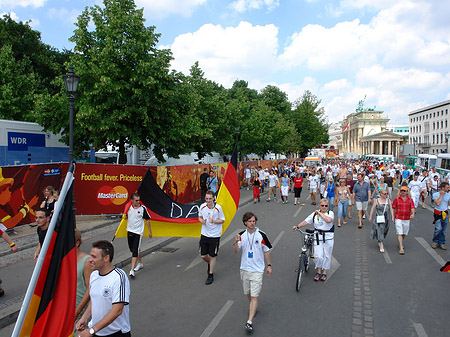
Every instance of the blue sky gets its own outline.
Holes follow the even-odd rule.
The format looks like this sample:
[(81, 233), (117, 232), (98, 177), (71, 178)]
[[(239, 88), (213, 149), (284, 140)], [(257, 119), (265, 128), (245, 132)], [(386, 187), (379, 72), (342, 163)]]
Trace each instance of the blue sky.
[[(136, 0), (138, 8), (143, 7), (147, 25), (155, 25), (157, 33), (161, 33), (160, 46), (171, 49), (174, 57), (172, 68), (187, 73), (194, 62), (198, 61), (207, 78), (229, 87), (238, 79), (247, 80), (251, 88), (260, 90), (269, 84), (275, 85), (288, 94), (291, 102), (300, 97), (308, 89), (320, 99), (330, 122), (339, 122), (356, 108), (359, 100), (366, 98), (366, 105), (384, 111), (391, 124), (407, 124), (409, 111), (450, 99), (450, 20), (446, 17), (450, 11), (450, 2), (442, 0), (222, 0)], [(73, 45), (67, 39), (72, 35), (77, 17), (86, 6), (101, 5), (102, 1), (84, 0), (0, 0), (0, 13), (9, 13), (17, 21), (32, 20), (32, 27), (41, 32), (43, 42), (59, 49), (72, 49)]]

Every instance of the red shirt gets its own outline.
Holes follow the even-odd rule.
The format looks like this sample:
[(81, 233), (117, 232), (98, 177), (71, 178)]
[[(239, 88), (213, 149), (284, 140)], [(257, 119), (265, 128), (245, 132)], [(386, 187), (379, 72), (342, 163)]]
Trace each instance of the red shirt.
[(294, 188), (301, 188), (303, 184), (303, 178), (301, 177), (295, 177), (294, 180)]
[(392, 207), (396, 210), (395, 215), (395, 219), (406, 220), (410, 220), (411, 212), (411, 210), (415, 208), (413, 200), (408, 196), (407, 196), (405, 201), (399, 196), (393, 200)]

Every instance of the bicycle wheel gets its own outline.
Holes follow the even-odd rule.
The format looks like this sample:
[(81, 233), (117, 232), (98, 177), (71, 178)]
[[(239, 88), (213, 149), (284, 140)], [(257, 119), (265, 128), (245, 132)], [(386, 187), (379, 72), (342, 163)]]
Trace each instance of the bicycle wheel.
[(305, 272), (308, 272), (310, 263), (310, 255), (308, 251), (307, 252), (305, 255), (304, 264), (304, 268)]
[(305, 263), (305, 254), (302, 253), (300, 256), (299, 261), (299, 265), (297, 270), (296, 279), (296, 289), (297, 293), (300, 289), (302, 276), (302, 275), (304, 271)]

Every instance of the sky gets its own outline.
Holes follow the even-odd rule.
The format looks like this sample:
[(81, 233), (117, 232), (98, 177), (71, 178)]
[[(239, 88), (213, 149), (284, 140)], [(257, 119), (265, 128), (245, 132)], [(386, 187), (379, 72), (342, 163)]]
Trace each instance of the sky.
[[(408, 112), (450, 99), (450, 6), (450, 1), (441, 0), (178, 0), (136, 0), (137, 8), (143, 8), (147, 26), (153, 25), (160, 34), (159, 47), (171, 49), (174, 58), (172, 68), (187, 74), (197, 60), (206, 77), (230, 89), (235, 80), (246, 80), (250, 88), (260, 90), (269, 85), (275, 85), (287, 94), (291, 103), (300, 98), (307, 89), (319, 98), (330, 123), (340, 122), (357, 108), (358, 102), (365, 99), (365, 106), (383, 111), (391, 125), (408, 125)], [(41, 34), (43, 42), (58, 49), (73, 49), (74, 45), (68, 40), (73, 34), (77, 17), (87, 6), (102, 5), (100, 0), (0, 0), (0, 14), (8, 13), (17, 21), (31, 21), (30, 25)]]

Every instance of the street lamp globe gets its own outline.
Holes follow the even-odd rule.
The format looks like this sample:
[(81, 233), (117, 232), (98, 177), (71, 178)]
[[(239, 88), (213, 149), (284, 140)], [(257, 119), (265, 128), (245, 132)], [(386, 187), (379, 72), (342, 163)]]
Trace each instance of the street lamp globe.
[(66, 92), (69, 98), (73, 97), (74, 98), (77, 92), (80, 77), (74, 73), (73, 67), (72, 63), (69, 68), (69, 72), (63, 76)]

